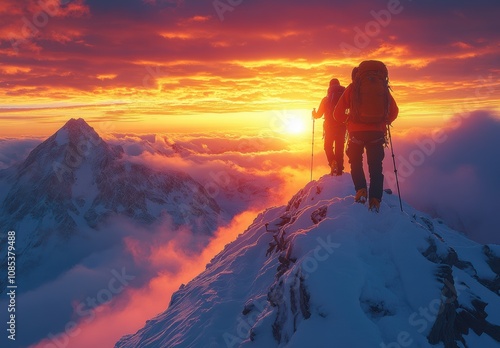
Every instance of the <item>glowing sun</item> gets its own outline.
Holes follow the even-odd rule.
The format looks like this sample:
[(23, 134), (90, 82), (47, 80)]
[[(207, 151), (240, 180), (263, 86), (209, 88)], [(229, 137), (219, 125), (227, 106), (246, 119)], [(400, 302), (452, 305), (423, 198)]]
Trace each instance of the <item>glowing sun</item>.
[(302, 116), (296, 115), (289, 115), (286, 120), (285, 125), (285, 131), (286, 133), (295, 135), (304, 133), (306, 130), (306, 125), (304, 120)]

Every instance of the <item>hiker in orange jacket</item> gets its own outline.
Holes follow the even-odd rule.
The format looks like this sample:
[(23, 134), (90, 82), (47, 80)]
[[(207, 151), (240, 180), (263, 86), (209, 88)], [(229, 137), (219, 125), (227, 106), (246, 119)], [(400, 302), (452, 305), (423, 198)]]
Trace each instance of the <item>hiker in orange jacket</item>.
[[(351, 168), (351, 173), (356, 192), (355, 202), (365, 203), (369, 196), (369, 209), (378, 212), (382, 198), (384, 177), (383, 174), (382, 162), (384, 158), (384, 148), (386, 141), (387, 126), (391, 124), (397, 117), (399, 110), (395, 101), (388, 90), (388, 113), (385, 121), (376, 123), (359, 123), (352, 119), (349, 114), (352, 110), (353, 92), (354, 87), (351, 83), (346, 89), (339, 101), (334, 111), (334, 118), (339, 122), (346, 123), (349, 136), (346, 153), (348, 157)], [(367, 184), (363, 168), (363, 154), (366, 149), (370, 180), (369, 192), (367, 192)]]
[(315, 108), (312, 112), (312, 117), (316, 119), (321, 117), (324, 115), (323, 133), (324, 137), (324, 149), (328, 163), (331, 169), (330, 174), (339, 176), (342, 175), (344, 167), (343, 164), (343, 159), (345, 138), (346, 128), (345, 124), (335, 121), (333, 115), (334, 108), (345, 89), (345, 87), (341, 86), (338, 79), (335, 78), (331, 80), (326, 96), (323, 98), (317, 112)]

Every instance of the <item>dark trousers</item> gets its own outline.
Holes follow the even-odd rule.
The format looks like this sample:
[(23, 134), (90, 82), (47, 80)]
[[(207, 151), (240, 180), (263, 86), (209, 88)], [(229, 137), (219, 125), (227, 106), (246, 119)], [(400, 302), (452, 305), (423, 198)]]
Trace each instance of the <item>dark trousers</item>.
[(345, 134), (346, 130), (345, 125), (341, 124), (336, 124), (329, 122), (325, 121), (324, 126), (324, 149), (329, 165), (331, 164), (334, 159), (337, 162), (338, 170), (343, 171), (344, 167), (343, 163), (344, 153)]
[(384, 178), (382, 164), (385, 155), (384, 150), (385, 140), (385, 136), (383, 132), (375, 131), (362, 131), (358, 132), (353, 132), (349, 134), (349, 139), (347, 153), (351, 167), (351, 174), (356, 191), (363, 188), (367, 188), (367, 184), (363, 168), (363, 153), (366, 148), (367, 161), (369, 170), (370, 179), (369, 198), (373, 198), (382, 199)]

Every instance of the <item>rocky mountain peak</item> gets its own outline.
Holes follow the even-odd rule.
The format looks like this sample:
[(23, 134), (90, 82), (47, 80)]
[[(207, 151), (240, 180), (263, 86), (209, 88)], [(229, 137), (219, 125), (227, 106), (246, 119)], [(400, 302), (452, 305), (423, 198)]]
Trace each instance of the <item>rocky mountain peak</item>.
[[(173, 230), (184, 224), (195, 233), (209, 235), (216, 229), (220, 208), (199, 183), (185, 173), (169, 170), (159, 171), (142, 164), (133, 163), (124, 158), (122, 147), (107, 144), (82, 118), (70, 120), (54, 134), (34, 149), (22, 164), (13, 169), (13, 175), (8, 179), (7, 193), (0, 205), (0, 224), (8, 230), (16, 230), (25, 237), (16, 246), (19, 272), (27, 274), (36, 268), (45, 255), (64, 247), (70, 241), (91, 231), (100, 231), (110, 218), (121, 217), (143, 225), (159, 223), (168, 216)], [(0, 245), (0, 265), (4, 265), (6, 253)], [(0, 280), (0, 294), (4, 284)], [(67, 268), (73, 265), (65, 260)]]

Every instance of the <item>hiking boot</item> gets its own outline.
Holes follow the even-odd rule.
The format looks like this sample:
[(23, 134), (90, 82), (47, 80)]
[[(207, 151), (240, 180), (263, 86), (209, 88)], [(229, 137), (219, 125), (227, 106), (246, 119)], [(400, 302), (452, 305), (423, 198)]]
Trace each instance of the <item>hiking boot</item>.
[(367, 190), (366, 188), (362, 188), (362, 189), (357, 190), (355, 197), (355, 202), (364, 204), (366, 202), (367, 198)]
[(369, 210), (372, 211), (373, 211), (378, 213), (380, 208), (380, 200), (376, 198), (370, 198), (369, 205)]
[(331, 172), (330, 173), (331, 176), (338, 175), (337, 172), (338, 174), (337, 162), (335, 160), (331, 160), (333, 161), (330, 163)]

